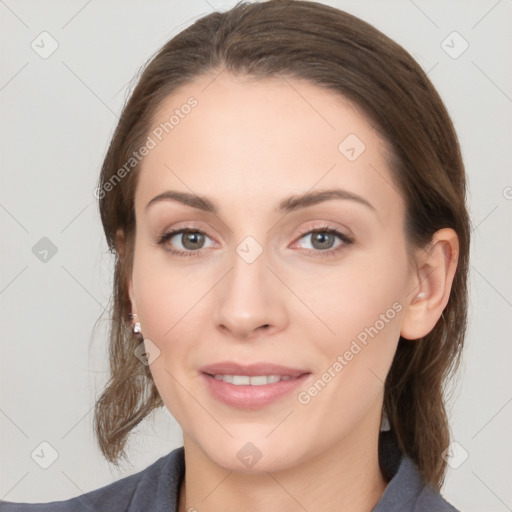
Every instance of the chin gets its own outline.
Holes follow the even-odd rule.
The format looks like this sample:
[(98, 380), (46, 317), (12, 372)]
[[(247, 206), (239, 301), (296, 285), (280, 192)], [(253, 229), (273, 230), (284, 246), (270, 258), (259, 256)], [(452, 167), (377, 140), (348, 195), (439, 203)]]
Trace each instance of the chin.
[[(245, 436), (242, 438), (231, 438), (225, 442), (207, 446), (203, 445), (203, 450), (208, 457), (216, 464), (228, 470), (240, 473), (251, 474), (255, 474), (269, 471), (272, 472), (284, 470), (296, 465), (298, 461), (294, 458), (297, 456), (296, 447), (291, 445), (287, 446), (277, 439), (273, 440), (269, 438), (265, 439), (268, 432), (260, 437)], [(213, 441), (209, 438), (207, 442)]]

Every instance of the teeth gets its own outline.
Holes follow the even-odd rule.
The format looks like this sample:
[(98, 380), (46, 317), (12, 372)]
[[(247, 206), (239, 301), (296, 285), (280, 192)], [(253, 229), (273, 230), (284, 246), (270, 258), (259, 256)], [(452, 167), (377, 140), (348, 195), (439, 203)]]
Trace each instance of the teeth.
[(255, 385), (253, 386), (264, 385), (278, 382), (281, 380), (289, 380), (293, 377), (287, 376), (273, 375), (265, 376), (267, 375), (257, 376), (229, 375), (216, 374), (214, 377), (217, 380), (222, 380), (225, 382), (231, 383), (235, 385)]

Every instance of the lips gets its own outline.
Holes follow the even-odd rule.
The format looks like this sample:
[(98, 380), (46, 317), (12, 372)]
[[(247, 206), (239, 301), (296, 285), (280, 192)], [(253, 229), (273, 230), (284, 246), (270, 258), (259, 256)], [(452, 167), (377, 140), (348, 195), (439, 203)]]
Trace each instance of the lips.
[(264, 408), (275, 402), (285, 399), (308, 380), (312, 378), (312, 373), (305, 369), (294, 368), (267, 362), (244, 364), (231, 361), (222, 361), (205, 366), (201, 368), (201, 380), (212, 397), (221, 402), (236, 409), (257, 410)]
[[(232, 379), (226, 374), (215, 374), (215, 377), (205, 372), (200, 373), (201, 380), (211, 397), (217, 401), (236, 409), (243, 410), (260, 410), (276, 402), (283, 400), (291, 400), (294, 392), (301, 386), (305, 385), (313, 376), (313, 374), (277, 365), (257, 365), (251, 366), (229, 364), (229, 366), (213, 365), (204, 368), (208, 371), (251, 372), (280, 371), (291, 375), (283, 376), (276, 381), (276, 377), (261, 384), (260, 380), (266, 378), (261, 376), (234, 375)], [(253, 379), (257, 379), (258, 383), (252, 383)], [(218, 378), (223, 375), (223, 380)], [(250, 379), (251, 383), (245, 382)]]
[(296, 378), (302, 375), (310, 373), (308, 370), (288, 367), (267, 362), (249, 364), (245, 365), (230, 361), (224, 361), (205, 366), (200, 369), (202, 372), (211, 376), (220, 375), (257, 376), (267, 375), (268, 376), (272, 375), (287, 376), (291, 378)]

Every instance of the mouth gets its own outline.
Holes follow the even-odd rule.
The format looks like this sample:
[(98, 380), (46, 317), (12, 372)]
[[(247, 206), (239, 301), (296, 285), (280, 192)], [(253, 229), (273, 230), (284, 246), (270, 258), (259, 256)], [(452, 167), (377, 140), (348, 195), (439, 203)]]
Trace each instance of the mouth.
[(286, 367), (269, 363), (263, 363), (244, 365), (232, 362), (224, 362), (206, 366), (201, 369), (205, 384), (212, 397), (221, 402), (232, 407), (244, 409), (260, 409), (288, 395), (303, 383), (312, 373), (306, 370)]

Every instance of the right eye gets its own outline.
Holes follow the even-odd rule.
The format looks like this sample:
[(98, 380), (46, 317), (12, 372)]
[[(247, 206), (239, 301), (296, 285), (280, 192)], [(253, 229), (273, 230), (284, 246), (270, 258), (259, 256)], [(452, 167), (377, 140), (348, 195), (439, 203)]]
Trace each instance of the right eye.
[(205, 240), (207, 239), (212, 240), (202, 231), (197, 229), (186, 228), (172, 231), (163, 235), (159, 238), (158, 243), (160, 245), (169, 253), (181, 256), (191, 256), (199, 253), (204, 247)]

